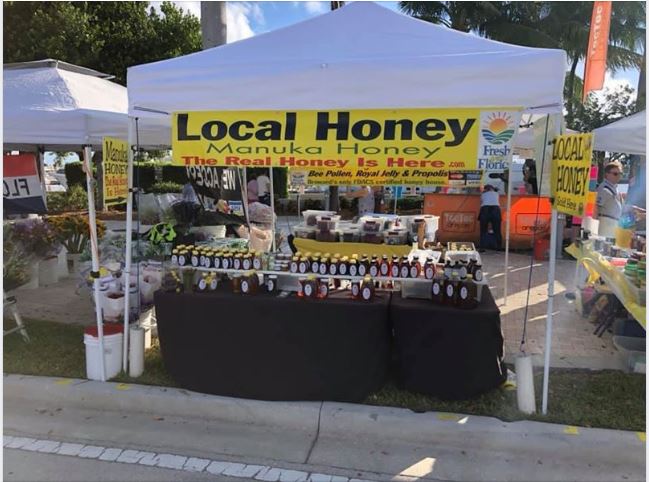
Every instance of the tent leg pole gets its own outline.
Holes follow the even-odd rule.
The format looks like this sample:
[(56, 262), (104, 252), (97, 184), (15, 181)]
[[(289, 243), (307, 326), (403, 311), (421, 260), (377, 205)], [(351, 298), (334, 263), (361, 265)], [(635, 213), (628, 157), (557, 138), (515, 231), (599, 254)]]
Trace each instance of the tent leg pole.
[(508, 176), (507, 203), (507, 212), (505, 226), (506, 233), (505, 234), (505, 264), (504, 279), (503, 304), (507, 306), (508, 286), (509, 257), (510, 233), (511, 211), (512, 179), (512, 171), (511, 173), (512, 162), (510, 159)]
[(548, 278), (548, 295), (546, 325), (545, 345), (544, 368), (543, 388), (542, 405), (542, 414), (547, 414), (550, 359), (552, 339), (553, 315), (553, 304), (556, 257), (556, 248), (558, 217), (558, 212), (553, 207), (551, 221), (551, 243)]
[(270, 167), (270, 194), (271, 204), (272, 218), (271, 216), (272, 222), (272, 251), (276, 253), (276, 248), (275, 217), (275, 201), (274, 188), (273, 171), (273, 167)]
[(41, 181), (43, 196), (43, 201), (47, 210), (47, 195), (45, 174), (44, 153), (44, 149), (41, 145), (38, 149), (38, 158), (39, 166), (41, 177)]
[(128, 153), (127, 176), (128, 189), (127, 200), (126, 227), (125, 267), (123, 273), (123, 284), (125, 304), (124, 308), (123, 369), (125, 373), (128, 373), (129, 334), (130, 312), (129, 300), (130, 296), (130, 276), (132, 260), (132, 243), (133, 221), (132, 217), (133, 207), (133, 170), (134, 154), (132, 148), (135, 142), (134, 119), (129, 117), (128, 122)]
[(397, 204), (398, 200), (396, 187), (395, 186), (394, 193), (394, 215), (398, 214), (397, 213)]
[(94, 181), (92, 177), (91, 158), (91, 146), (83, 146), (83, 161), (86, 173), (87, 189), (88, 193), (89, 223), (91, 247), (93, 291), (95, 305), (96, 321), (98, 331), (99, 357), (99, 364), (101, 375), (101, 381), (106, 381), (103, 327), (103, 320), (100, 306), (99, 283), (99, 274), (100, 268), (98, 254), (98, 247), (94, 191)]

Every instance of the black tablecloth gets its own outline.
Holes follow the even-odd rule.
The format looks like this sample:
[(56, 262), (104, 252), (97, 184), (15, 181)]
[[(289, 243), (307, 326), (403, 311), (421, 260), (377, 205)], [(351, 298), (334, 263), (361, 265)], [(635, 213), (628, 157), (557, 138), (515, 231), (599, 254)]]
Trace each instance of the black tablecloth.
[(182, 387), (196, 391), (220, 395), (270, 400), (309, 400), (360, 401), (382, 386), (387, 372), (389, 353), (388, 295), (368, 303), (348, 299), (348, 294), (339, 298), (331, 296), (326, 300), (303, 300), (292, 296), (285, 298), (263, 294), (249, 296), (238, 295), (225, 290), (215, 293), (178, 293), (155, 292), (155, 303), (161, 352), (166, 368)]
[(506, 369), (503, 364), (504, 344), (500, 321), (500, 312), (489, 290), (484, 289), (481, 305), (472, 310), (466, 310), (432, 304), (431, 300), (403, 299), (397, 293), (391, 298), (390, 315), (394, 331), (394, 341), (397, 354), (399, 383), (406, 389), (448, 399), (466, 399), (498, 386), (506, 380)]

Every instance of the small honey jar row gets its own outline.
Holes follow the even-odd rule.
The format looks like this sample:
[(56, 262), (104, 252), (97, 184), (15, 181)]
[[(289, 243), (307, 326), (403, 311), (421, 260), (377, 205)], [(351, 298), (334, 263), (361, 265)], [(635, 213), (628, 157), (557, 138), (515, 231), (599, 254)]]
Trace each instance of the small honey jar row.
[(376, 255), (371, 256), (363, 255), (342, 256), (338, 253), (333, 254), (327, 253), (304, 253), (296, 252), (292, 258), (288, 269), (291, 273), (304, 274), (310, 273), (323, 276), (328, 275), (337, 276), (363, 277), (367, 275), (371, 277), (418, 278), (422, 276), (427, 279), (432, 280), (437, 270), (443, 270), (444, 266), (435, 264), (433, 258), (428, 258), (424, 265), (416, 260), (410, 260), (406, 257), (384, 255), (380, 257)]
[[(299, 278), (300, 286), (296, 296), (305, 299), (325, 299), (329, 296), (330, 282), (330, 278), (318, 278), (316, 274), (308, 274), (307, 276)], [(371, 301), (375, 293), (375, 286), (374, 282), (370, 276), (366, 275), (362, 281), (351, 281), (350, 290), (352, 299), (358, 299), (366, 301)]]
[(230, 269), (247, 271), (252, 269), (261, 270), (263, 265), (263, 259), (262, 254), (254, 250), (236, 249), (218, 249), (200, 246), (194, 246), (178, 245), (172, 252), (171, 262), (180, 266), (188, 266), (221, 269)]

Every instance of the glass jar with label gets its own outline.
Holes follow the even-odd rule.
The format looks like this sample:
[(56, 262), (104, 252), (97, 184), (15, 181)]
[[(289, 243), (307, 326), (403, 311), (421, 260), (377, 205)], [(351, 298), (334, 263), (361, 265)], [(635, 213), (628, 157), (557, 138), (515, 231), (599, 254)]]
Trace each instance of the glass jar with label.
[(354, 277), (358, 276), (358, 263), (356, 259), (351, 259), (349, 262), (348, 269), (349, 275), (350, 277)]
[(390, 266), (390, 276), (394, 278), (399, 278), (400, 274), (400, 261), (399, 257), (395, 255), (392, 259)]
[(307, 257), (305, 256), (304, 256), (300, 258), (298, 265), (298, 272), (301, 274), (306, 274), (310, 269), (310, 264)]
[(370, 265), (370, 261), (367, 255), (363, 255), (358, 264), (358, 276), (364, 276), (368, 273)]
[(306, 277), (301, 277), (298, 279), (299, 285), (298, 292), (297, 290), (296, 294), (298, 297), (303, 298), (304, 296), (304, 290), (307, 279)]
[(300, 259), (296, 254), (292, 259), (290, 263), (290, 272), (293, 273), (298, 273), (299, 269), (299, 259)]
[(421, 265), (419, 261), (415, 259), (414, 259), (410, 262), (409, 273), (410, 278), (411, 278), (415, 279), (419, 277), (421, 272)]
[(312, 275), (307, 276), (305, 281), (303, 285), (303, 293), (305, 298), (313, 298), (317, 297), (319, 293), (318, 288), (318, 281), (315, 275), (311, 274)]
[(193, 250), (191, 254), (191, 264), (193, 267), (197, 267), (199, 266), (199, 262), (200, 256), (198, 250)]
[(325, 299), (328, 297), (329, 291), (329, 282), (328, 278), (320, 278), (319, 282), (318, 291), (318, 296), (316, 296), (320, 299)]
[(329, 260), (327, 257), (323, 257), (320, 261), (319, 266), (319, 274), (321, 275), (325, 275), (329, 273)]
[(311, 271), (312, 273), (317, 274), (319, 273), (319, 262), (320, 258), (318, 256), (314, 256), (311, 260)]
[(387, 255), (383, 255), (381, 261), (379, 269), (380, 276), (384, 277), (388, 277), (390, 274), (390, 263), (389, 258)]
[(438, 274), (433, 278), (431, 287), (432, 299), (433, 303), (440, 305), (444, 303), (445, 293), (445, 284), (443, 275)]
[(334, 257), (330, 262), (329, 265), (329, 274), (333, 276), (334, 276), (338, 275), (338, 271), (339, 259)]
[(258, 253), (255, 251), (251, 251), (251, 253), (253, 269), (260, 271), (263, 269), (269, 269), (269, 265), (264, 266), (264, 254), (262, 253)]
[(445, 293), (444, 302), (446, 305), (453, 306), (457, 305), (458, 294), (459, 286), (460, 281), (456, 275), (452, 275), (451, 279), (446, 281), (445, 286)]
[(179, 250), (176, 248), (175, 247), (172, 251), (171, 262), (172, 264), (177, 265), (178, 263), (178, 254)]
[(471, 275), (468, 275), (467, 279), (460, 281), (459, 286), (458, 299), (457, 301), (458, 307), (466, 309), (474, 309), (477, 305), (477, 287), (472, 278)]
[(352, 299), (358, 299), (360, 296), (360, 281), (356, 280), (352, 280), (350, 288), (351, 294)]
[(424, 275), (425, 279), (430, 280), (434, 279), (435, 273), (435, 266), (432, 258), (428, 257), (424, 266)]
[(400, 266), (400, 270), (399, 277), (402, 278), (409, 278), (410, 274), (410, 263), (407, 257), (404, 256), (401, 261)]
[(479, 263), (475, 263), (473, 267), (473, 270), (472, 275), (475, 282), (482, 282), (483, 280), (483, 274), (482, 265)]
[(371, 301), (374, 296), (375, 290), (374, 283), (370, 276), (366, 276), (363, 280), (360, 285), (360, 296), (363, 301)]
[(213, 273), (209, 281), (209, 290), (212, 291), (216, 291), (217, 287), (218, 289), (219, 280), (217, 275)]
[(446, 260), (444, 267), (444, 275), (446, 279), (450, 279), (452, 275), (453, 270), (453, 266), (450, 260)]
[(187, 252), (183, 250), (179, 252), (178, 257), (178, 265), (181, 266), (186, 266), (188, 261), (186, 253)]
[(203, 273), (198, 279), (197, 283), (194, 287), (194, 291), (200, 292), (202, 293), (207, 291), (208, 287), (208, 282), (207, 273)]
[(468, 273), (467, 264), (464, 260), (460, 260), (459, 263), (459, 270), (458, 268), (460, 280), (461, 279), (466, 279)]
[(237, 270), (241, 270), (242, 268), (242, 254), (238, 253), (233, 256), (232, 263), (232, 269)]
[(230, 253), (227, 253), (222, 257), (221, 261), (221, 265), (222, 269), (227, 270), (232, 269), (232, 256)]
[(241, 293), (241, 291), (242, 275), (237, 273), (237, 274), (232, 275), (232, 287), (233, 293), (237, 294)]
[(242, 256), (242, 263), (241, 265), (243, 270), (247, 271), (251, 269), (252, 267), (252, 260), (250, 255), (248, 254), (247, 254)]
[(241, 292), (244, 294), (255, 294), (257, 291), (259, 283), (258, 282), (258, 275), (254, 272), (247, 272), (242, 276), (241, 283)]
[(378, 277), (379, 273), (379, 264), (378, 257), (373, 255), (371, 260), (369, 268), (368, 273), (372, 278)]
[(338, 265), (338, 271), (339, 275), (343, 276), (347, 276), (348, 274), (349, 257), (345, 256), (340, 259), (340, 261)]
[(269, 275), (266, 280), (266, 291), (269, 293), (274, 293), (277, 288), (278, 276), (276, 275)]

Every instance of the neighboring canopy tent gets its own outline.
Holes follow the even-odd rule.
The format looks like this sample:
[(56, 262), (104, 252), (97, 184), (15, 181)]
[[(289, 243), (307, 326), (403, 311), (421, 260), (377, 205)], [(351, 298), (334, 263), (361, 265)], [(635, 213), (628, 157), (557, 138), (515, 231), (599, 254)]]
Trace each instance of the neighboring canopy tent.
[(646, 111), (642, 111), (599, 128), (593, 130), (594, 138), (594, 149), (600, 151), (614, 152), (639, 155), (646, 155)]
[(128, 68), (129, 115), (142, 117), (168, 114), (176, 110), (233, 110), (373, 108), (475, 107), (519, 106), (544, 112), (561, 112), (566, 55), (564, 51), (516, 46), (485, 39), (412, 18), (369, 2), (354, 2), (342, 8), (296, 24), (247, 39), (173, 59)]
[[(3, 150), (33, 150), (36, 145), (45, 150), (77, 150), (83, 145), (101, 146), (102, 138), (106, 136), (127, 139), (128, 120), (127, 111), (127, 89), (106, 79), (107, 75), (85, 68), (52, 60), (5, 65), (3, 71)], [(170, 128), (150, 121), (140, 126), (141, 144), (151, 146), (165, 146), (169, 144)]]
[[(521, 149), (534, 150), (534, 131), (532, 127), (528, 128), (520, 129), (517, 134), (515, 139), (514, 144), (515, 149)], [(566, 134), (574, 134), (578, 132), (570, 129), (566, 129)]]

